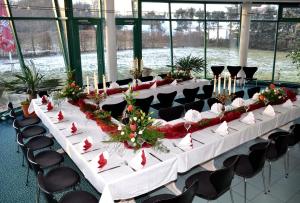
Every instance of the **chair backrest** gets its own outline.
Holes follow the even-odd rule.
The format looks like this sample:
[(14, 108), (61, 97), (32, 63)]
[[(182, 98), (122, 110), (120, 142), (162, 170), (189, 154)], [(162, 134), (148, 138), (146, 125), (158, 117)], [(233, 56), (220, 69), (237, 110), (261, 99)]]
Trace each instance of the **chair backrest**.
[(234, 93), (235, 95), (232, 99), (232, 101), (237, 98), (243, 98), (244, 96), (244, 90), (240, 90), (242, 91), (238, 91)]
[(43, 174), (44, 173), (40, 172), (37, 174), (37, 178), (38, 186), (40, 190), (45, 198), (47, 203), (57, 203), (59, 202), (55, 200), (53, 194), (50, 192), (49, 192), (45, 183)]
[(227, 70), (228, 70), (232, 78), (235, 78), (233, 77), (237, 76), (238, 72), (241, 70), (241, 66), (227, 66)]
[(173, 198), (165, 200), (162, 200), (155, 203), (192, 203), (196, 192), (198, 187), (198, 181), (195, 181), (194, 183), (181, 194)]
[(9, 102), (8, 105), (8, 110), (12, 110), (14, 108), (12, 102)]
[(107, 104), (102, 106), (102, 108), (103, 110), (111, 112), (111, 116), (117, 119), (122, 116), (122, 115), (127, 103), (126, 101), (122, 101), (122, 102), (115, 104)]
[(258, 69), (257, 67), (243, 67), (243, 69), (245, 73), (247, 79), (252, 79), (255, 73)]
[(195, 87), (197, 88), (189, 89), (183, 89), (183, 94), (185, 98), (185, 101), (188, 102), (193, 102), (195, 99), (199, 90), (199, 87)]
[(38, 174), (38, 172), (43, 171), (38, 163), (36, 163), (33, 151), (32, 150), (28, 148), (27, 151), (27, 155), (26, 155), (28, 163), (30, 164), (28, 165), (32, 167), (29, 168), (32, 168), (34, 170), (35, 174)]
[(49, 97), (48, 92), (45, 90), (39, 90), (37, 94), (38, 94), (40, 98), (44, 96), (45, 96)]
[(207, 103), (209, 107), (210, 109), (211, 107), (214, 103), (221, 103), (218, 99), (214, 98), (209, 98), (208, 100), (207, 98)]
[(140, 80), (143, 82), (145, 82), (153, 80), (153, 76), (143, 76), (145, 77), (141, 77)]
[(213, 85), (204, 85), (203, 87), (203, 91), (205, 95), (207, 95), (208, 98), (212, 97), (213, 91)]
[(203, 108), (204, 104), (204, 101), (203, 100), (199, 100), (194, 102), (188, 103), (187, 102), (184, 106), (186, 112), (187, 111), (191, 109), (195, 110), (199, 112), (201, 112)]
[(252, 98), (255, 93), (259, 93), (261, 88), (259, 87), (252, 87), (254, 88), (249, 88), (247, 91), (249, 99), (250, 98)]
[[(98, 83), (98, 87), (99, 89), (103, 89), (103, 83)], [(111, 82), (106, 82), (106, 87), (109, 87), (110, 83)]]
[(127, 78), (129, 79), (117, 80), (116, 83), (117, 83), (121, 86), (122, 85), (127, 85), (132, 82), (132, 79), (131, 78)]
[(177, 119), (181, 117), (183, 113), (184, 109), (185, 108), (182, 105), (178, 106), (165, 108), (161, 108), (158, 113), (159, 117), (164, 120), (169, 121)]
[(211, 69), (215, 77), (216, 75), (218, 77), (223, 71), (225, 67), (223, 66), (211, 66)]
[(163, 79), (168, 75), (165, 73), (164, 74), (160, 74), (157, 76), (159, 76)]
[(295, 141), (297, 144), (300, 140), (300, 124), (295, 124), (291, 126), (290, 125), (290, 130), (291, 136), (294, 136)]
[(268, 150), (269, 146), (269, 144), (268, 144), (263, 148), (254, 150), (250, 152), (249, 157), (249, 158), (252, 168), (254, 174), (259, 172), (264, 166), (264, 165), (266, 158), (266, 151)]
[(173, 91), (175, 92), (167, 93), (161, 93), (157, 94), (157, 98), (159, 101), (161, 106), (164, 107), (171, 107), (173, 103), (174, 99), (177, 94), (177, 91)]
[(136, 99), (135, 104), (135, 106), (139, 107), (143, 112), (148, 113), (149, 111), (150, 106), (154, 98), (154, 96), (152, 96), (145, 98), (141, 99), (140, 97), (140, 99)]
[(282, 135), (280, 135), (274, 139), (277, 153), (277, 158), (279, 158), (285, 154), (287, 152), (288, 148), (289, 139), (289, 135), (286, 135), (284, 131)]
[(13, 119), (16, 119), (17, 116), (14, 110), (15, 109), (11, 109), (9, 112), (9, 117)]
[(210, 180), (215, 189), (217, 193), (218, 194), (222, 194), (229, 190), (231, 185), (232, 180), (234, 176), (234, 167), (237, 162), (239, 158), (239, 156), (237, 156), (233, 162), (227, 167), (214, 171), (210, 176)]

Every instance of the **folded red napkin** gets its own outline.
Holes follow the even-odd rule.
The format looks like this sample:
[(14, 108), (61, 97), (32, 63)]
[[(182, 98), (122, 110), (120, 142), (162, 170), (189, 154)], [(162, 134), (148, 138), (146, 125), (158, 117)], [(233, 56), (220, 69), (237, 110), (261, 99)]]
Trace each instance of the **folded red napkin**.
[(59, 111), (58, 116), (57, 114), (58, 117), (59, 122), (60, 121), (64, 119), (64, 117), (61, 111)]
[(142, 150), (142, 155), (141, 156), (142, 160), (141, 165), (144, 166), (145, 166), (146, 162), (146, 158), (144, 150)]
[(42, 96), (42, 104), (47, 104), (48, 101), (46, 96), (44, 96), (46, 95)]
[(53, 106), (51, 102), (50, 101), (47, 105), (47, 110), (50, 111), (53, 109)]
[(101, 153), (101, 155), (99, 157), (98, 164), (99, 164), (98, 168), (103, 168), (107, 163), (107, 158), (106, 160), (103, 153)]
[(83, 148), (84, 150), (85, 151), (91, 148), (92, 147), (92, 143), (89, 142), (87, 138), (84, 142)]
[(72, 134), (76, 133), (78, 129), (77, 128), (74, 122), (73, 121), (71, 128), (71, 132)]

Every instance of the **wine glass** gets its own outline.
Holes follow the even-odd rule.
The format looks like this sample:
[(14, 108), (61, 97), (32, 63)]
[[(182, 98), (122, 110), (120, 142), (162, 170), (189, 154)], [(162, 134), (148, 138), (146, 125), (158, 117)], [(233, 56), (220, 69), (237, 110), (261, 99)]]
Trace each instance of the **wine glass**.
[(245, 105), (244, 107), (246, 111), (247, 112), (248, 112), (250, 108), (249, 105)]
[(184, 123), (184, 126), (187, 132), (188, 134), (188, 132), (191, 127), (191, 123), (187, 121)]

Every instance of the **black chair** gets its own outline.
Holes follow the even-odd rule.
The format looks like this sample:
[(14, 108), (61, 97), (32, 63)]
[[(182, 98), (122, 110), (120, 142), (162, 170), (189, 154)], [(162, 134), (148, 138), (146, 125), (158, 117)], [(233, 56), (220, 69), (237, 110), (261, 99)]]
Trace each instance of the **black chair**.
[(164, 108), (159, 109), (158, 115), (160, 116), (158, 117), (164, 120), (169, 121), (177, 119), (181, 117), (184, 111), (184, 107), (181, 105), (179, 106)]
[(142, 82), (152, 81), (153, 80), (153, 76), (146, 76), (139, 78)]
[(230, 165), (218, 170), (214, 171), (202, 171), (191, 176), (185, 181), (185, 186), (188, 187), (195, 181), (198, 181), (198, 187), (195, 194), (201, 198), (208, 200), (215, 200), (228, 191), (230, 191), (230, 195), (232, 202), (234, 202), (231, 187), (231, 183), (234, 176), (234, 166), (240, 157), (236, 156), (234, 161)]
[[(31, 164), (31, 163), (35, 163), (39, 165), (41, 169), (47, 169), (47, 168), (59, 165), (64, 161), (64, 157), (59, 153), (55, 151), (51, 150), (44, 150), (40, 152), (39, 152), (34, 155), (33, 150), (29, 149), (27, 149), (27, 162), (28, 166), (27, 171), (26, 185), (28, 185), (29, 169), (32, 169)], [(24, 150), (26, 150), (26, 148), (25, 146), (21, 146), (25, 148)]]
[(199, 112), (201, 112), (204, 106), (204, 102), (203, 100), (199, 100), (194, 102), (188, 103), (184, 105), (185, 111), (186, 112), (191, 109), (195, 110)]
[(37, 94), (40, 96), (38, 97), (42, 98), (44, 96), (50, 97), (49, 96), (47, 90), (40, 90), (40, 92), (39, 90)]
[(197, 88), (189, 89), (183, 89), (183, 92), (184, 98), (180, 98), (175, 100), (175, 102), (182, 104), (193, 102), (195, 99), (199, 90), (199, 87), (195, 87)]
[(48, 137), (44, 136), (38, 136), (28, 139), (24, 144), (23, 136), (20, 132), (18, 135), (17, 133), (17, 142), (18, 146), (20, 146), (23, 153), (22, 164), (23, 167), (24, 165), (24, 158), (27, 157), (27, 150), (28, 148), (34, 151), (51, 147), (54, 143), (52, 139)]
[(204, 85), (203, 88), (203, 92), (205, 93), (199, 94), (196, 96), (199, 100), (200, 99), (204, 100), (212, 97), (213, 91), (213, 85)]
[(223, 66), (211, 66), (211, 69), (213, 73), (213, 75), (217, 77), (218, 79), (219, 76), (223, 71), (225, 67)]
[(243, 67), (243, 71), (245, 72), (246, 77), (244, 79), (244, 87), (246, 83), (246, 82), (251, 81), (256, 81), (256, 87), (257, 85), (257, 78), (254, 78), (254, 76), (255, 72), (259, 69), (256, 67)]
[(165, 73), (157, 75), (159, 76), (163, 79), (168, 75)]
[(143, 112), (148, 113), (150, 108), (150, 106), (154, 98), (154, 96), (151, 96), (146, 98), (140, 99), (142, 98), (136, 99), (135, 104), (135, 106), (139, 107)]
[[(103, 83), (98, 83), (98, 89), (103, 89)], [(109, 87), (110, 83), (111, 82), (106, 82), (106, 87)]]
[[(269, 135), (268, 139), (272, 142), (271, 143), (265, 142), (258, 143), (251, 146), (249, 147), (250, 151), (252, 151), (263, 148), (268, 144), (269, 144), (269, 146), (266, 153), (266, 158), (269, 163), (269, 173), (268, 188), (268, 192), (270, 192), (271, 174), (271, 163), (278, 160), (280, 158), (287, 154), (289, 142), (289, 132), (281, 131), (277, 132), (275, 132)], [(284, 170), (286, 178), (288, 177), (287, 166), (287, 156), (285, 156), (284, 163)]]
[(69, 192), (66, 194), (58, 201), (55, 199), (53, 193), (49, 192), (46, 187), (42, 182), (40, 185), (39, 183), (39, 188), (46, 200), (46, 203), (98, 203), (99, 201), (98, 199), (88, 192), (84, 191), (73, 191)]
[(227, 66), (227, 70), (228, 70), (232, 79), (234, 79), (236, 76), (237, 78), (238, 79), (242, 79), (239, 77), (237, 77), (237, 75), (240, 70), (241, 70), (241, 66)]
[(254, 88), (249, 88), (247, 91), (249, 99), (250, 98), (252, 98), (255, 93), (259, 93), (261, 88), (259, 87), (252, 87)]
[(242, 177), (244, 180), (244, 202), (246, 203), (247, 199), (247, 179), (251, 178), (255, 176), (259, 173), (262, 172), (262, 176), (265, 192), (266, 193), (264, 170), (263, 170), (265, 162), (266, 156), (266, 151), (269, 145), (265, 145), (264, 148), (252, 151), (249, 155), (235, 155), (228, 158), (222, 164), (226, 167), (230, 166), (236, 159), (236, 157), (239, 157), (238, 161), (235, 163), (234, 167), (234, 171), (236, 175)]
[(151, 107), (157, 110), (161, 109), (159, 108), (164, 108), (171, 107), (173, 103), (175, 97), (177, 93), (177, 91), (173, 91), (175, 92), (167, 93), (161, 93), (157, 94), (157, 99), (158, 99), (160, 103), (155, 104), (151, 105)]
[(295, 125), (291, 125), (290, 128), (289, 141), (287, 155), (287, 174), (288, 176), (289, 168), (289, 152), (291, 148), (300, 142), (300, 124), (293, 124)]
[(132, 82), (132, 80), (130, 77), (129, 79), (117, 80), (116, 83), (117, 83), (121, 86), (122, 85), (127, 85)]
[(195, 193), (198, 187), (198, 182), (194, 180), (192, 184), (180, 195), (176, 196), (171, 194), (163, 194), (151, 197), (148, 199), (143, 201), (142, 203), (192, 203), (193, 199), (194, 199)]
[(102, 108), (103, 110), (111, 112), (111, 116), (117, 119), (119, 119), (122, 115), (126, 106), (127, 102), (126, 101), (122, 101), (122, 102), (115, 104), (107, 104), (102, 106)]
[(234, 93), (234, 98), (233, 96), (232, 101), (237, 98), (243, 98), (244, 96), (244, 92), (245, 91), (241, 90), (239, 91), (238, 91)]
[(210, 109), (211, 107), (214, 103), (221, 103), (218, 99), (214, 98), (209, 98), (208, 100), (207, 98), (207, 103), (209, 107)]
[(10, 101), (8, 105), (9, 116), (17, 125), (19, 128), (23, 128), (29, 126), (39, 124), (41, 120), (36, 116), (34, 116), (26, 118), (17, 118), (17, 115), (14, 110), (13, 104)]

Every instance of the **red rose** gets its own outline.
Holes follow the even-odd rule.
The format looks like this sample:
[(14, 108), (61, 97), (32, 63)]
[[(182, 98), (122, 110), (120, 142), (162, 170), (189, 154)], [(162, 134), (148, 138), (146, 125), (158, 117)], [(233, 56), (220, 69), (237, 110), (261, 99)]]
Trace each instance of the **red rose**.
[(131, 131), (136, 131), (137, 127), (135, 123), (131, 123), (133, 124), (130, 124), (130, 127)]
[(134, 133), (130, 133), (129, 135), (130, 139), (135, 137), (135, 134)]
[(132, 112), (133, 110), (133, 105), (128, 105), (127, 110), (128, 112)]
[(76, 86), (75, 82), (73, 82), (69, 85), (73, 88)]
[(276, 86), (274, 84), (270, 84), (269, 88), (270, 86), (270, 89), (275, 89)]

